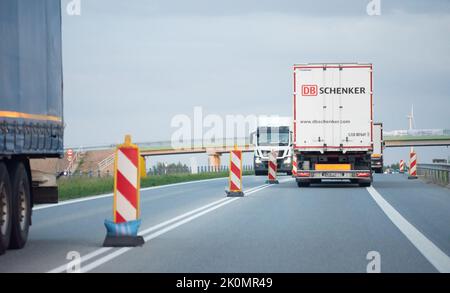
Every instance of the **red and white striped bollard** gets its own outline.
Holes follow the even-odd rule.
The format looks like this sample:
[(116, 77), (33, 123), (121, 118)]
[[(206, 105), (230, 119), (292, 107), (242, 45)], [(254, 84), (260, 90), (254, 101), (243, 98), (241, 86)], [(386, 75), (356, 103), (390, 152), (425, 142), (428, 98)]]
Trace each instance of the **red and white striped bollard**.
[(237, 149), (236, 145), (234, 150), (230, 151), (230, 160), (229, 183), (229, 190), (225, 191), (228, 197), (240, 197), (244, 196), (242, 189), (242, 151)]
[(410, 155), (409, 170), (409, 174), (408, 179), (417, 179), (417, 165), (416, 167), (417, 161), (417, 157), (415, 152), (413, 151), (411, 151)]
[(265, 182), (268, 184), (278, 184), (279, 182), (277, 179), (277, 151), (274, 151), (274, 150), (269, 153), (268, 170), (268, 180)]

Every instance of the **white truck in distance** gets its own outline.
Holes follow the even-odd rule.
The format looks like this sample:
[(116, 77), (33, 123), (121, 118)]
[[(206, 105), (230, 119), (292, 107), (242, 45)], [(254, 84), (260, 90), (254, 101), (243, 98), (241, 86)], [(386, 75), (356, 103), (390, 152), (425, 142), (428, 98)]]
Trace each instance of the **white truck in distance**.
[(373, 126), (373, 152), (371, 156), (371, 164), (372, 170), (376, 173), (383, 173), (383, 151), (384, 147), (383, 132), (383, 127), (382, 123), (374, 123)]
[(255, 175), (260, 176), (268, 174), (268, 163), (270, 151), (275, 150), (277, 153), (277, 171), (291, 175), (292, 173), (292, 130), (291, 132), (292, 121), (292, 117), (260, 117), (257, 122), (257, 130), (251, 134), (251, 139), (254, 146), (254, 165)]
[(371, 162), (371, 156), (373, 149), (372, 76), (372, 64), (353, 64), (310, 64), (294, 65), (294, 110), (294, 141), (293, 148), (298, 164), (298, 170), (296, 180), (299, 187), (331, 180), (340, 180), (352, 183), (357, 183), (361, 186), (370, 186), (372, 181)]

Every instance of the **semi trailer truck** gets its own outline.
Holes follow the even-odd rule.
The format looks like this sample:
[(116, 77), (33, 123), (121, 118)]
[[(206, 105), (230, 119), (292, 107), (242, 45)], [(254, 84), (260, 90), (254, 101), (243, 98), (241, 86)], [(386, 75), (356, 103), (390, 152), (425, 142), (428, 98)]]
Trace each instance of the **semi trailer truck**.
[(254, 148), (254, 168), (256, 176), (268, 175), (268, 168), (269, 154), (271, 151), (275, 151), (277, 155), (277, 172), (285, 173), (291, 176), (292, 172), (292, 133), (291, 129), (292, 125), (292, 117), (266, 116), (261, 116), (257, 121), (257, 128), (251, 135)]
[(383, 131), (383, 127), (382, 123), (374, 123), (373, 126), (373, 152), (371, 156), (371, 164), (372, 170), (376, 173), (383, 173), (383, 152), (384, 148)]
[(37, 203), (56, 203), (58, 198), (55, 176), (33, 172), (30, 168), (30, 160), (37, 158), (59, 158), (63, 156), (63, 87), (61, 41), (61, 7), (60, 0), (0, 0), (0, 7), (0, 254), (9, 248), (14, 249), (22, 248), (27, 241), (33, 205)]
[(361, 186), (370, 186), (372, 181), (371, 162), (371, 156), (373, 149), (372, 64), (349, 63), (345, 64), (327, 64), (299, 64), (293, 66), (294, 92), (293, 97), (294, 137), (293, 150), (298, 162), (296, 180), (299, 187), (308, 186), (312, 183), (319, 183), (336, 180), (359, 184)]

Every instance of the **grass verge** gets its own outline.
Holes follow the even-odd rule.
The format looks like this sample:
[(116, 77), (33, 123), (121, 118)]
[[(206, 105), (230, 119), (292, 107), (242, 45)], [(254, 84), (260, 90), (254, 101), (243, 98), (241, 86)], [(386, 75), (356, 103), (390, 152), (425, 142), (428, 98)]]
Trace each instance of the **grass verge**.
[[(71, 177), (69, 178), (62, 178), (58, 179), (59, 197), (60, 201), (79, 198), (96, 195), (110, 193), (113, 191), (113, 177), (100, 178), (96, 177), (91, 178), (87, 177)], [(183, 174), (157, 175), (152, 175), (141, 179), (141, 188), (157, 186), (183, 182), (225, 177), (228, 177), (228, 172), (220, 172), (218, 173)], [(242, 175), (252, 175), (254, 171), (245, 171)]]

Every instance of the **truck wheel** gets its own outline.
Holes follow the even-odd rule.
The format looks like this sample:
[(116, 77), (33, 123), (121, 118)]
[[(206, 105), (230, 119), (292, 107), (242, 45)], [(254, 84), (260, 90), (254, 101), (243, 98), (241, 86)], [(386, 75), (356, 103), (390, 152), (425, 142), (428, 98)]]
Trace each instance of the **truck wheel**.
[(310, 186), (310, 182), (305, 182), (297, 181), (297, 185), (299, 188), (304, 187), (308, 187)]
[(361, 182), (360, 184), (359, 182), (359, 187), (370, 187), (371, 186), (371, 182)]
[(11, 229), (11, 224), (12, 220), (11, 216), (12, 210), (12, 199), (11, 186), (7, 168), (4, 163), (0, 162), (0, 254), (3, 254), (6, 249), (9, 245), (10, 241)]
[(14, 166), (11, 178), (13, 194), (12, 209), (13, 207), (12, 224), (11, 239), (9, 248), (18, 249), (23, 248), (27, 241), (30, 221), (31, 216), (30, 187), (29, 179), (27, 171), (23, 163), (19, 163)]
[(268, 174), (263, 171), (255, 171), (255, 176), (263, 176)]

